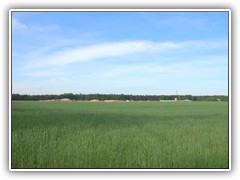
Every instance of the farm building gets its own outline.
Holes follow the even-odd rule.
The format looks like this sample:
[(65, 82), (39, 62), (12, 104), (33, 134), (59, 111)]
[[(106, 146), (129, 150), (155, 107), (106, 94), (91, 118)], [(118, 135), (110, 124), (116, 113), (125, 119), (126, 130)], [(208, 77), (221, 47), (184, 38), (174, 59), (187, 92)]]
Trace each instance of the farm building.
[(160, 100), (160, 102), (176, 102), (176, 100)]

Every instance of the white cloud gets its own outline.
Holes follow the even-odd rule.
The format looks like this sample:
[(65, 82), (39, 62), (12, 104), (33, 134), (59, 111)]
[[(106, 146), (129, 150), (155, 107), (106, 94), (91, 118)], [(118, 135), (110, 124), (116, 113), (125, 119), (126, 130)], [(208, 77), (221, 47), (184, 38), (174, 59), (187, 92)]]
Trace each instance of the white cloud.
[(12, 18), (12, 28), (18, 30), (27, 30), (31, 31), (42, 32), (55, 31), (60, 29), (60, 26), (58, 25), (53, 24), (51, 25), (28, 25), (19, 21), (18, 19), (14, 18)]
[(124, 41), (120, 42), (111, 42), (82, 47), (70, 48), (60, 50), (47, 55), (43, 55), (39, 57), (37, 57), (31, 67), (38, 67), (52, 65), (63, 65), (72, 63), (77, 62), (81, 62), (90, 61), (102, 58), (117, 57), (122, 57), (128, 55), (139, 53), (174, 53), (178, 52), (179, 53), (188, 51), (192, 51), (196, 50), (198, 51), (211, 49), (216, 48), (222, 47), (227, 43), (224, 41), (196, 41), (174, 42), (164, 42), (142, 41)]
[[(192, 78), (197, 76), (201, 77), (206, 76), (214, 76), (222, 74), (222, 68), (219, 68), (219, 66), (223, 66), (223, 68), (225, 64), (227, 67), (227, 56), (203, 56), (202, 59), (198, 57), (195, 57), (194, 60), (192, 59), (188, 61), (185, 61), (183, 57), (178, 57), (179, 61), (177, 61), (165, 64), (160, 62), (161, 63), (144, 62), (146, 63), (140, 64), (134, 64), (124, 65), (116, 67), (109, 69), (104, 72), (98, 72), (98, 74), (92, 74), (92, 77), (105, 78), (114, 78), (124, 76), (128, 76), (132, 74), (138, 74), (138, 76), (141, 74), (145, 76), (147, 76), (145, 75), (152, 76), (154, 79), (156, 74), (156, 76), (162, 75), (160, 76), (171, 75), (176, 76), (187, 77), (190, 73)], [(227, 71), (226, 67), (223, 72)]]
[(17, 30), (22, 29), (26, 29), (27, 27), (27, 25), (25, 24), (20, 22), (20, 21), (15, 18), (13, 18), (12, 21), (12, 28), (15, 29), (19, 29)]
[(43, 32), (52, 31), (59, 30), (60, 28), (60, 26), (56, 25), (51, 25), (47, 26), (32, 26), (31, 29), (35, 31)]

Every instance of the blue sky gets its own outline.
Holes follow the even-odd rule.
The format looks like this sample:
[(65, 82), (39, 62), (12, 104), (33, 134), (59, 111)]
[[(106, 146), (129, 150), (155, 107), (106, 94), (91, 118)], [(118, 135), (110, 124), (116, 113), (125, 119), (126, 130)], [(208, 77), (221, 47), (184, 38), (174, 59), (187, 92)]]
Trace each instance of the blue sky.
[(92, 93), (115, 94), (153, 94), (157, 95), (168, 94), (175, 94), (176, 90), (181, 94), (204, 95), (228, 95), (228, 12), (12, 12), (12, 81), (13, 93), (28, 94)]

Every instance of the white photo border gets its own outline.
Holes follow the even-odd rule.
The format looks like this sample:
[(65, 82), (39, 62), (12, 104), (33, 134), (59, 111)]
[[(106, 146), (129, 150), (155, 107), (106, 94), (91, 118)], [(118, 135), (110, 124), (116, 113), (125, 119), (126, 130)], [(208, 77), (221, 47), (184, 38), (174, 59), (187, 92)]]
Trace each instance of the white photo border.
[[(152, 8), (148, 9), (114, 9), (108, 8), (110, 9), (10, 9), (9, 12), (9, 55), (9, 113), (9, 170), (12, 171), (231, 171), (231, 157), (232, 148), (231, 140), (232, 142), (231, 136), (232, 132), (231, 131), (231, 105), (232, 93), (231, 95), (232, 90), (231, 79), (232, 79), (231, 74), (232, 74), (231, 69), (232, 48), (231, 43), (232, 45), (231, 38), (231, 9), (156, 9)], [(12, 12), (228, 12), (228, 144), (228, 157), (229, 161), (228, 164), (228, 168), (221, 169), (215, 168), (166, 168), (168, 169), (162, 168), (138, 168), (134, 169), (128, 168), (103, 168), (77, 168), (73, 169), (69, 168), (55, 168), (57, 169), (51, 168), (52, 169), (46, 168), (41, 169), (35, 168), (29, 168), (17, 169), (11, 167), (12, 163), (11, 162), (12, 158), (11, 157), (11, 143), (12, 143), (11, 139), (12, 127), (11, 129), (12, 111)]]

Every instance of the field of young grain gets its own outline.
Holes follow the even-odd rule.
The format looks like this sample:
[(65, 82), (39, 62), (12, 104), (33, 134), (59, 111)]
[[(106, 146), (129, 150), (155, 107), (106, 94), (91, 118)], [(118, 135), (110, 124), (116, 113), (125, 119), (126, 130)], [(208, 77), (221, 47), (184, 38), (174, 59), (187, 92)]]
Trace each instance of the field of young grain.
[(98, 102), (94, 103), (84, 102), (20, 102), (12, 101), (12, 135), (11, 164), (12, 168), (228, 168), (228, 106), (227, 102), (160, 102), (118, 102), (112, 103)]

